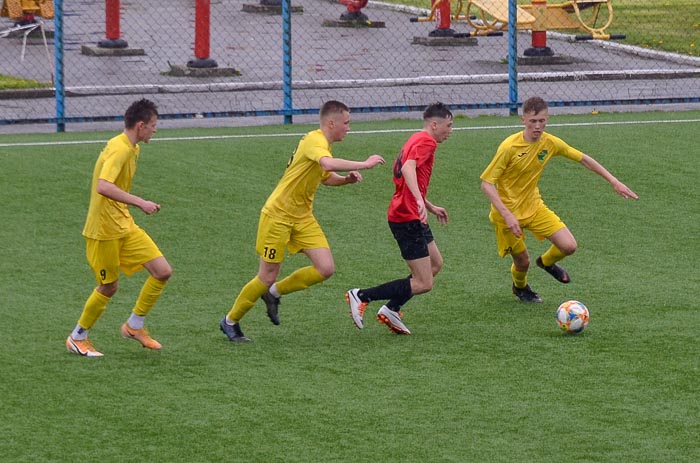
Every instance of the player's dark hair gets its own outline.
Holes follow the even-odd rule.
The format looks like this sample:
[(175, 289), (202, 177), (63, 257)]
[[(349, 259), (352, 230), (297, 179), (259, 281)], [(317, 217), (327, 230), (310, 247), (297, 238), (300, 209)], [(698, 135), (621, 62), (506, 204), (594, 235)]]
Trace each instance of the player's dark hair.
[(423, 119), (426, 120), (433, 118), (448, 119), (452, 119), (453, 115), (448, 106), (441, 102), (436, 102), (429, 105), (425, 110), (423, 114)]
[(326, 101), (321, 108), (320, 113), (320, 118), (324, 118), (329, 115), (334, 114), (339, 114), (345, 112), (349, 112), (348, 106), (341, 102), (334, 100)]
[(134, 127), (139, 122), (149, 122), (153, 116), (158, 116), (157, 106), (151, 101), (145, 98), (134, 102), (128, 107), (125, 113), (124, 118), (125, 127), (129, 129)]
[(531, 97), (524, 102), (522, 110), (523, 114), (532, 113), (537, 114), (549, 108), (547, 104), (541, 97)]

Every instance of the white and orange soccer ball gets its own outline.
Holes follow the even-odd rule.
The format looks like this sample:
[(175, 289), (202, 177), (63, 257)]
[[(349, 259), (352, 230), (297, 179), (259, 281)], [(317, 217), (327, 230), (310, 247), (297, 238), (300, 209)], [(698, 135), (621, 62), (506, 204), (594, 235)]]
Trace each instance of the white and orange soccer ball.
[(574, 300), (570, 300), (561, 304), (556, 311), (556, 318), (559, 328), (569, 334), (581, 333), (588, 325), (590, 318), (589, 310), (582, 302)]

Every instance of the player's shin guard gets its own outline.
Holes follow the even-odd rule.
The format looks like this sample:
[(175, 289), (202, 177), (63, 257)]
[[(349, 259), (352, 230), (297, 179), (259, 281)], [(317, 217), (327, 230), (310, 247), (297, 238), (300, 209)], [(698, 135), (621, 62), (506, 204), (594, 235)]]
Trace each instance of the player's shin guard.
[(326, 278), (321, 275), (315, 267), (311, 266), (308, 266), (297, 270), (285, 278), (276, 283), (276, 287), (280, 295), (287, 294), (305, 289), (313, 285), (324, 281)]
[(90, 329), (102, 315), (104, 312), (108, 303), (112, 299), (94, 289), (92, 293), (89, 297), (86, 302), (78, 323), (83, 328)]
[(256, 276), (245, 285), (239, 294), (227, 316), (227, 319), (232, 322), (238, 323), (243, 317), (255, 304), (268, 289), (268, 287)]
[(148, 314), (162, 294), (166, 282), (158, 280), (151, 276), (149, 276), (142, 288), (133, 310), (133, 313), (140, 316), (144, 316)]

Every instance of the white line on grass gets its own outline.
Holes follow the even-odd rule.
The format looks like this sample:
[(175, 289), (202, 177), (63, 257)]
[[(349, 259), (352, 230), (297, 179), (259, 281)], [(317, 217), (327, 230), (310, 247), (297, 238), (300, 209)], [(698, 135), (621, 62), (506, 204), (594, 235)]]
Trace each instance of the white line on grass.
[[(153, 138), (151, 142), (168, 141), (189, 141), (212, 140), (256, 138), (289, 137), (301, 137), (306, 133), (271, 133), (269, 134), (250, 134), (172, 137)], [(676, 120), (631, 121), (599, 122), (561, 123), (552, 123), (547, 125), (547, 127), (570, 127), (603, 126), (635, 125), (654, 124), (699, 123), (700, 119), (681, 119)], [(26, 147), (56, 145), (105, 144), (105, 139), (100, 140), (66, 141), (36, 142), (0, 143), (0, 148), (7, 147)], [(481, 130), (514, 129), (522, 128), (521, 124), (515, 125), (486, 126), (466, 127), (455, 127), (452, 131)], [(415, 132), (416, 128), (398, 129), (351, 131), (347, 135), (377, 134), (390, 133)]]

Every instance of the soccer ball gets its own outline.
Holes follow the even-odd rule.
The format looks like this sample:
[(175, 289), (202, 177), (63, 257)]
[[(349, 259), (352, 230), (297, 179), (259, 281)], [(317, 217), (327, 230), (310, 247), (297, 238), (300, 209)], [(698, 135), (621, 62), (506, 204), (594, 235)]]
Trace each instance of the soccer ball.
[(582, 332), (585, 329), (589, 322), (590, 317), (588, 308), (581, 302), (574, 300), (570, 300), (561, 304), (556, 311), (556, 318), (559, 328), (567, 333), (573, 334)]

